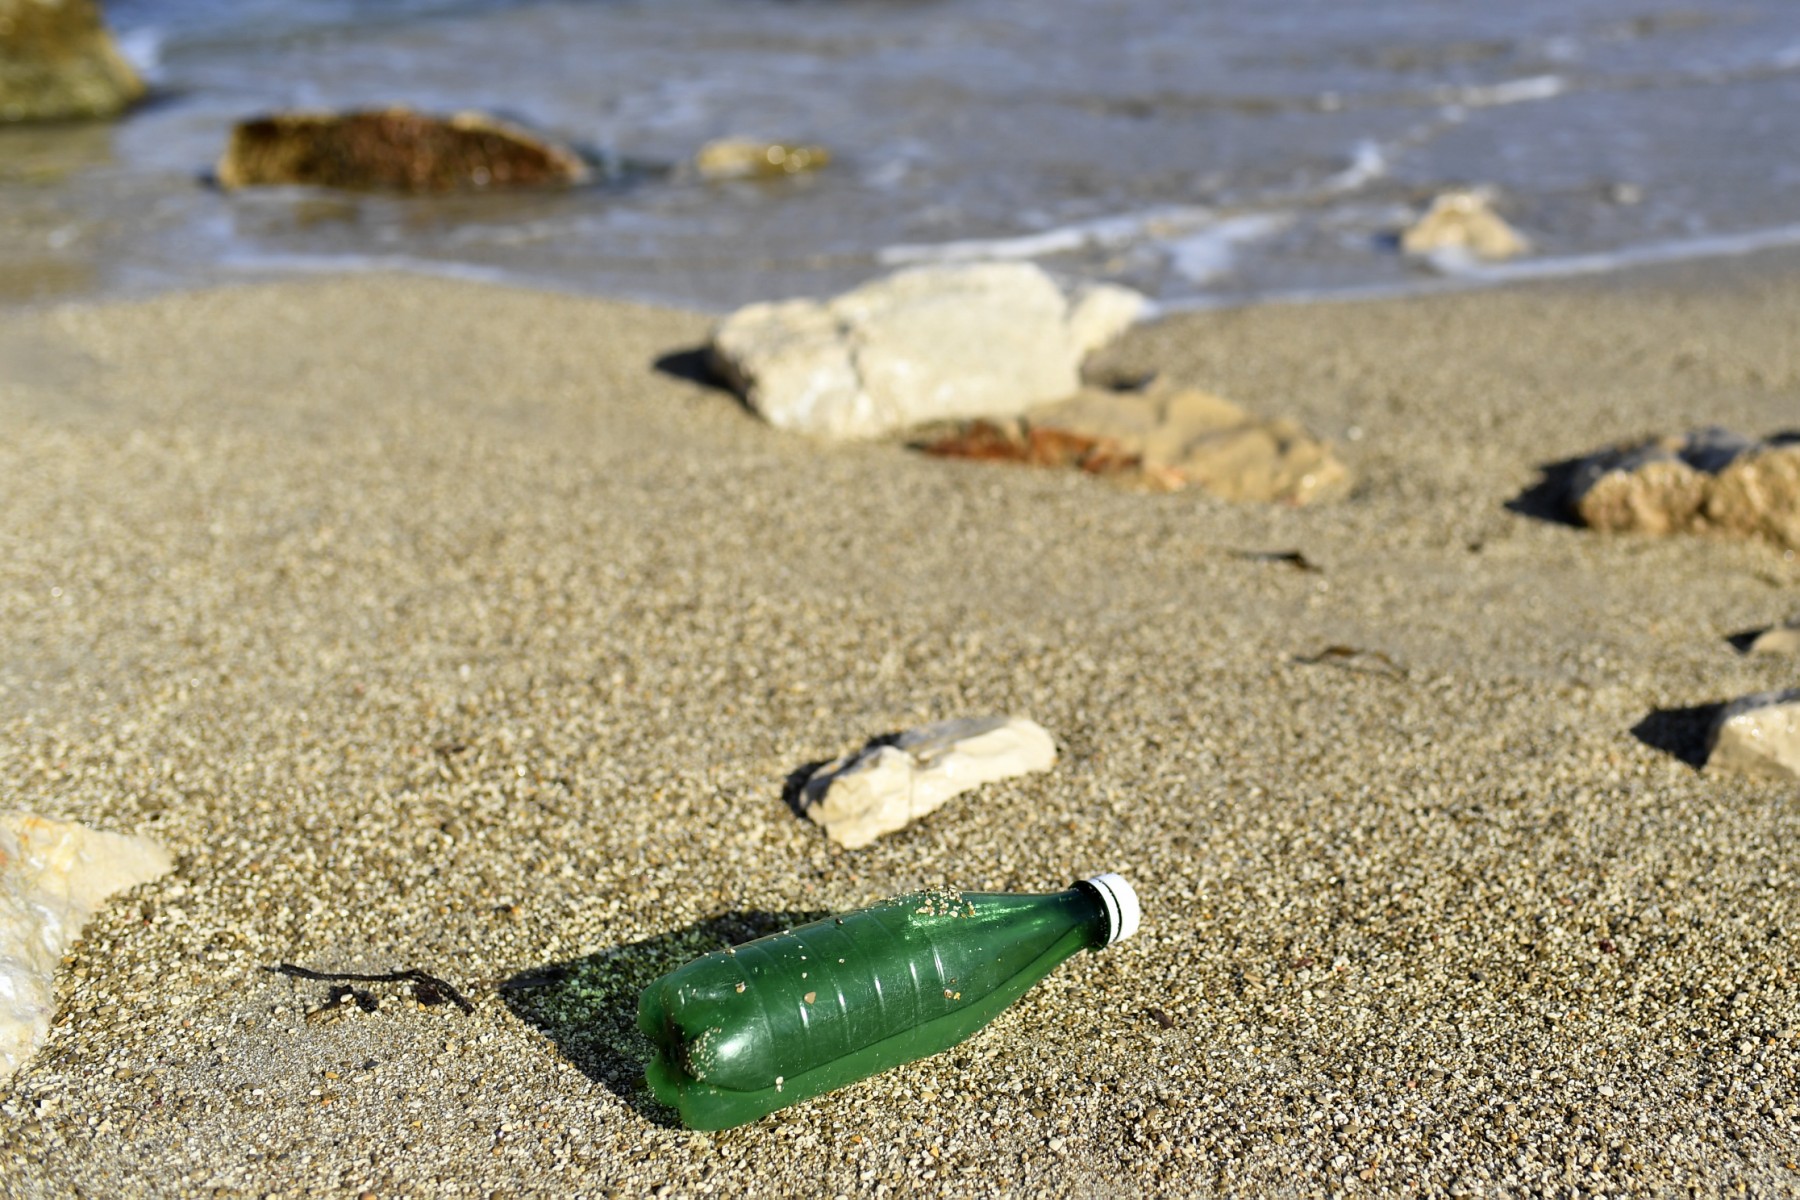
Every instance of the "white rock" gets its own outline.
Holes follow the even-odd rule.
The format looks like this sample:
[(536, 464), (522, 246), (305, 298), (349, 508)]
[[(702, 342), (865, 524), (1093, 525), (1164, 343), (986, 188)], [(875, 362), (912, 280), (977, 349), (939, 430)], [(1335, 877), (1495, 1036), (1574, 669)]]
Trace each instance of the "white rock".
[(834, 841), (847, 848), (859, 848), (930, 813), (956, 795), (987, 782), (1047, 769), (1055, 761), (1055, 742), (1041, 726), (1025, 718), (986, 717), (951, 720), (915, 728), (889, 743), (874, 745), (821, 767), (806, 782), (802, 796), (804, 811)]
[(900, 271), (827, 301), (799, 300), (751, 305), (727, 317), (714, 334), (711, 353), (715, 367), (761, 416), (777, 427), (827, 438), (869, 438), (933, 420), (1012, 415), (1077, 390), (1082, 360), (1144, 313), (1146, 300), (1128, 289), (1103, 285), (1086, 288), (1071, 302), (1042, 270), (1028, 262), (929, 266)]
[(0, 813), (0, 1080), (12, 1075), (46, 1034), (54, 1009), (54, 973), (84, 924), (110, 895), (161, 876), (172, 865), (168, 853), (155, 842), (20, 813)]
[(1800, 688), (1748, 695), (1725, 706), (1715, 721), (1710, 737), (1705, 769), (1708, 773), (1725, 772), (1771, 779), (1800, 780)]
[(1089, 283), (1071, 292), (1067, 322), (1070, 337), (1081, 360), (1111, 342), (1148, 314), (1151, 306), (1147, 298), (1134, 290), (1114, 285)]

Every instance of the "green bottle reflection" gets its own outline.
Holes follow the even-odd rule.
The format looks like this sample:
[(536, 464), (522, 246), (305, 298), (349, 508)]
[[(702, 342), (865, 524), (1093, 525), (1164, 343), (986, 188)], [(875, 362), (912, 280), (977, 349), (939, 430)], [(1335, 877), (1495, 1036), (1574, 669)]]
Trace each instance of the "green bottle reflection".
[(1066, 959), (1083, 949), (1108, 945), (1134, 933), (1140, 916), (1137, 898), (1126, 880), (1108, 873), (1061, 892), (1037, 895), (926, 890), (704, 956), (651, 983), (639, 1001), (639, 1026), (656, 1047), (646, 1075), (654, 1094), (694, 1130), (734, 1127), (892, 1067), (937, 1053), (968, 1038)]

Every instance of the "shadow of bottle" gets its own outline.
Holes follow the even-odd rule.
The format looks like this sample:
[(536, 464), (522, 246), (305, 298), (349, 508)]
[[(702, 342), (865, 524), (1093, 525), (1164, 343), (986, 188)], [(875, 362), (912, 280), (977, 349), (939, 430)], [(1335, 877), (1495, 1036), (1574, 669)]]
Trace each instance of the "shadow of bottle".
[(644, 1068), (651, 1055), (651, 1042), (637, 1029), (638, 996), (655, 979), (706, 953), (782, 931), (830, 915), (824, 912), (775, 912), (735, 910), (654, 937), (518, 972), (499, 984), (500, 995), (514, 1015), (545, 1033), (572, 1064), (650, 1121), (670, 1127), (680, 1124), (674, 1113), (655, 1100), (644, 1083)]

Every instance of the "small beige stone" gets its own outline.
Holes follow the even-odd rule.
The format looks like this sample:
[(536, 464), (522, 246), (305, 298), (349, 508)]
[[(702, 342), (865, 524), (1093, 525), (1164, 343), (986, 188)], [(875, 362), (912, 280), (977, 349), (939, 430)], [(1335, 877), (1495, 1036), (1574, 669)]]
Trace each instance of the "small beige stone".
[(1715, 529), (1758, 537), (1791, 549), (1800, 549), (1800, 440), (1779, 444), (1764, 444), (1737, 458), (1718, 474), (1704, 504), (1704, 518)]
[(1055, 761), (1055, 742), (1041, 726), (1025, 718), (989, 717), (959, 719), (927, 725), (822, 766), (803, 786), (802, 803), (807, 817), (823, 827), (828, 837), (848, 849), (859, 848), (936, 810), (950, 799), (983, 783), (1047, 769)]
[(75, 941), (85, 923), (110, 895), (159, 877), (172, 866), (166, 850), (148, 839), (97, 831), (78, 825), (15, 812), (0, 814), (0, 1080), (14, 1072), (42, 1040), (54, 1010), (54, 976), (64, 954)]
[(1143, 393), (1088, 388), (1059, 403), (1031, 410), (1017, 434), (993, 428), (971, 429), (925, 445), (926, 451), (945, 456), (1022, 462), (1043, 466), (1071, 466), (1164, 490), (1194, 487), (1228, 500), (1302, 504), (1343, 494), (1352, 482), (1352, 474), (1327, 445), (1288, 419), (1262, 420), (1217, 395), (1190, 388), (1155, 388)]
[(1452, 191), (1436, 197), (1425, 214), (1401, 235), (1401, 249), (1408, 255), (1425, 257), (1443, 254), (1464, 255), (1485, 261), (1500, 261), (1526, 253), (1530, 248), (1529, 242), (1494, 212), (1488, 199), (1481, 191)]
[(1691, 528), (1702, 508), (1707, 488), (1706, 477), (1680, 460), (1671, 458), (1651, 461), (1631, 470), (1610, 471), (1599, 479), (1576, 501), (1575, 513), (1588, 527), (1611, 531), (1630, 531), (1662, 535)]
[(750, 139), (728, 138), (706, 143), (695, 155), (694, 168), (702, 178), (714, 181), (745, 178), (773, 178), (813, 171), (829, 164), (832, 156), (824, 146), (758, 141)]
[(1761, 778), (1793, 781), (1800, 778), (1800, 688), (1748, 695), (1724, 707), (1715, 722), (1709, 738), (1709, 749), (1704, 769), (1709, 773), (1732, 773)]
[(1788, 656), (1800, 655), (1800, 616), (1785, 623), (1763, 631), (1749, 644), (1748, 653), (1757, 655)]

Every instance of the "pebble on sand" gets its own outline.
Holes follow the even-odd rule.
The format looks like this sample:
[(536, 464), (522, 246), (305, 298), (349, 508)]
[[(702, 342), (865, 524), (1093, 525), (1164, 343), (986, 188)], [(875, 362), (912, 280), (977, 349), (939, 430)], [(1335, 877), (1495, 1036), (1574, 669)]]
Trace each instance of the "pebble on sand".
[(849, 849), (860, 848), (932, 812), (957, 795), (985, 783), (1048, 769), (1055, 760), (1055, 743), (1047, 731), (1027, 718), (993, 716), (952, 720), (922, 726), (819, 767), (803, 786), (802, 809), (834, 842)]
[(1748, 653), (1758, 655), (1793, 656), (1800, 655), (1800, 615), (1782, 624), (1764, 630), (1751, 641), (1747, 649)]
[(1288, 419), (1264, 420), (1213, 394), (1190, 388), (1154, 388), (1142, 393), (1089, 388), (1060, 403), (1031, 410), (1024, 418), (1011, 423), (976, 422), (920, 445), (928, 453), (943, 456), (1019, 462), (1031, 465), (1073, 467), (1159, 490), (1196, 488), (1228, 500), (1302, 504), (1346, 493), (1354, 477), (1328, 446)]
[(1752, 694), (1728, 704), (1720, 712), (1710, 732), (1705, 769), (1708, 773), (1731, 773), (1766, 779), (1789, 780), (1800, 779), (1800, 688)]
[(1761, 537), (1787, 548), (1800, 549), (1800, 434), (1790, 433), (1759, 441), (1715, 427), (1676, 437), (1664, 437), (1602, 451), (1579, 462), (1570, 473), (1566, 501), (1570, 514), (1594, 529), (1659, 534), (1714, 531), (1732, 535)]
[(1012, 416), (1077, 391), (1084, 357), (1128, 328), (1146, 309), (1144, 297), (1127, 289), (1099, 284), (1066, 296), (1040, 268), (1026, 262), (918, 267), (878, 279), (825, 302), (806, 299), (750, 305), (730, 315), (714, 332), (710, 352), (714, 367), (767, 422), (786, 430), (835, 439), (875, 437), (931, 421)]
[(14, 812), (0, 814), (0, 1080), (19, 1068), (46, 1034), (54, 1008), (54, 972), (88, 920), (112, 894), (154, 879), (171, 869), (170, 855), (159, 845), (146, 839), (94, 830), (75, 824)]
[(346, 113), (284, 113), (239, 122), (215, 171), (219, 185), (228, 189), (267, 185), (306, 185), (341, 189), (434, 192), (575, 184), (588, 179), (588, 167), (574, 151), (483, 113), (467, 112), (444, 118), (399, 107)]
[(0, 0), (0, 121), (53, 121), (114, 116), (144, 95), (145, 85), (117, 49), (94, 0)]
[(1529, 252), (1530, 243), (1495, 212), (1488, 197), (1478, 189), (1445, 193), (1436, 197), (1426, 212), (1401, 234), (1400, 247), (1409, 256), (1432, 258), (1443, 256), (1471, 258), (1483, 261), (1502, 261)]
[(714, 181), (752, 178), (776, 178), (813, 171), (830, 164), (832, 157), (828, 149), (822, 146), (727, 138), (706, 143), (695, 155), (694, 168), (702, 178)]

